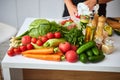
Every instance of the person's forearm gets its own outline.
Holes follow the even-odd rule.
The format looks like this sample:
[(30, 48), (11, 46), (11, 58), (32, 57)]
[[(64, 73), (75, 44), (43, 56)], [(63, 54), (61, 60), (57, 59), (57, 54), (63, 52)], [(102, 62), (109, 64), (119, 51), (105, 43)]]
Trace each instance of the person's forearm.
[(64, 3), (67, 5), (65, 6), (69, 6), (73, 5), (72, 0), (64, 0)]
[(113, 0), (98, 0), (98, 4), (106, 3), (111, 1)]

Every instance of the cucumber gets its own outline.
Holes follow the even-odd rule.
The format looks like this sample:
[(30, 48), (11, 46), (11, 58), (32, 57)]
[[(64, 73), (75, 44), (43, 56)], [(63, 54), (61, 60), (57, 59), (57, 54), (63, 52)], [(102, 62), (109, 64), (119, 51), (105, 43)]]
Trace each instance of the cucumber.
[(92, 48), (92, 53), (93, 51), (94, 55), (98, 56), (99, 55), (99, 51), (97, 47), (96, 46)]
[(98, 56), (94, 56), (88, 57), (88, 60), (93, 63), (99, 62), (103, 60), (105, 57), (105, 55), (100, 55)]
[(93, 56), (94, 55), (91, 49), (90, 49), (86, 51), (87, 56)]
[(88, 59), (86, 54), (84, 53), (83, 53), (79, 55), (79, 60), (83, 63), (89, 62), (88, 61)]
[(95, 46), (97, 44), (93, 41), (90, 41), (86, 43), (79, 47), (76, 52), (78, 53), (76, 54), (80, 54), (89, 49)]

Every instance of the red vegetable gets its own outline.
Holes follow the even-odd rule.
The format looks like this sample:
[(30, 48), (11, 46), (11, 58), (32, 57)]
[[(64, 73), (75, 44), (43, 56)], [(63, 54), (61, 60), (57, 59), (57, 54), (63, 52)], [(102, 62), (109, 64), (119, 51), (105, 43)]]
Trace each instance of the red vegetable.
[(46, 34), (48, 35), (46, 35), (48, 39), (50, 39), (54, 38), (54, 33), (50, 32), (48, 33)]
[(21, 40), (22, 44), (25, 45), (31, 43), (31, 37), (27, 35), (25, 36), (23, 36)]
[(36, 43), (38, 46), (42, 46), (43, 44), (43, 43), (39, 38), (36, 42)]
[(77, 62), (78, 58), (78, 57), (77, 53), (73, 50), (70, 50), (65, 53), (65, 57), (67, 61), (73, 63), (73, 62)]
[(29, 50), (33, 49), (33, 45), (31, 44), (27, 44), (27, 49)]
[(59, 49), (64, 53), (68, 51), (69, 49), (70, 51), (71, 46), (69, 42), (63, 42), (65, 43), (60, 43), (59, 45)]
[(61, 38), (61, 33), (59, 32), (55, 32), (54, 34), (55, 38)]
[(37, 39), (38, 38), (32, 38), (31, 41), (32, 43), (36, 43)]
[(21, 46), (20, 45), (20, 49), (22, 52), (27, 50), (27, 46), (25, 45)]

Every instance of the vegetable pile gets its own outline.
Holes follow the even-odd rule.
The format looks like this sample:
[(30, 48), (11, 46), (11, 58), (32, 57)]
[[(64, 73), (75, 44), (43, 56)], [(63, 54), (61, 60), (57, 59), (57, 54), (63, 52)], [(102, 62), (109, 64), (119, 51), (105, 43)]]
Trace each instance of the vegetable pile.
[[(94, 62), (98, 62), (102, 61), (105, 57), (104, 52), (100, 47), (102, 46), (97, 46), (102, 44), (98, 44), (95, 40), (97, 39), (94, 39), (95, 35), (98, 36), (98, 34), (95, 34), (96, 29), (92, 27), (88, 28), (88, 23), (80, 22), (76, 24), (73, 20), (70, 19), (61, 21), (62, 22), (58, 23), (54, 21), (50, 21), (46, 19), (36, 19), (28, 26), (28, 30), (26, 31), (22, 34), (18, 36), (14, 37), (11, 38), (10, 43), (10, 47), (8, 50), (7, 54), (12, 57), (16, 55), (21, 55), (25, 57), (37, 59), (43, 60), (56, 61), (63, 61), (65, 60), (72, 63), (79, 61), (83, 63)], [(84, 32), (85, 31), (87, 32)]]

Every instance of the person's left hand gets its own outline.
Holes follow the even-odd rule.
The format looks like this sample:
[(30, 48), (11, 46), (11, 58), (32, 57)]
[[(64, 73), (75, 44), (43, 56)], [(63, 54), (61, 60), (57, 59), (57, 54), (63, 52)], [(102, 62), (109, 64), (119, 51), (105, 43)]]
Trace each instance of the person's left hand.
[(88, 6), (90, 10), (94, 10), (93, 9), (97, 2), (95, 1), (97, 0), (86, 0), (84, 3)]

